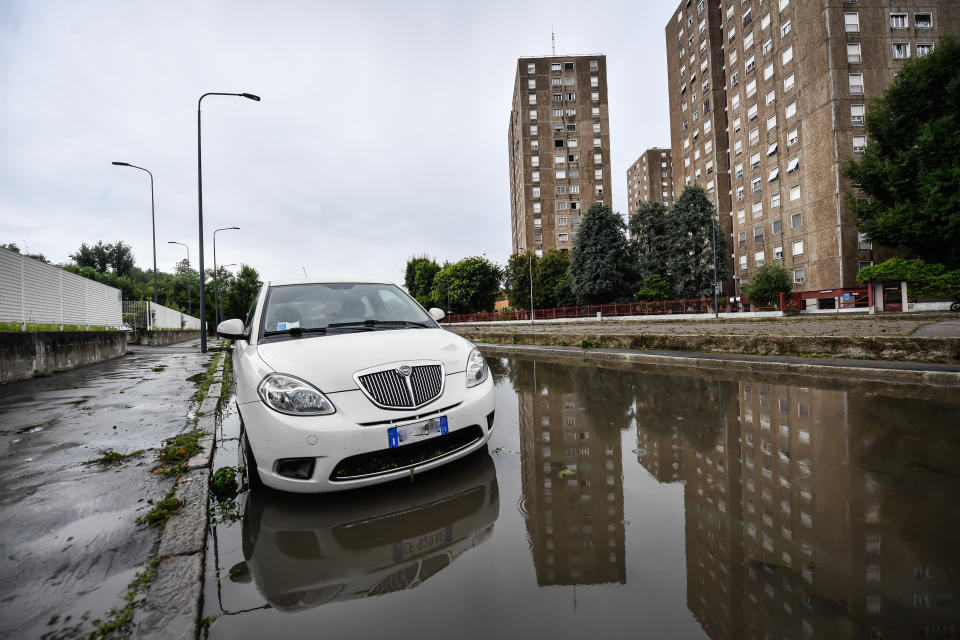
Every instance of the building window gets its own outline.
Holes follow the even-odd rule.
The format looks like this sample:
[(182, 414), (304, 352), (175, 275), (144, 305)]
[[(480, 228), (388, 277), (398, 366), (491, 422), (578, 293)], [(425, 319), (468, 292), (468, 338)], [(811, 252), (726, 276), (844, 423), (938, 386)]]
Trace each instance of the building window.
[(927, 55), (932, 51), (934, 47), (933, 43), (918, 43), (916, 47), (918, 57), (923, 57)]
[(751, 188), (753, 194), (757, 194), (761, 192), (762, 182), (761, 177), (756, 177), (751, 180)]
[(556, 63), (551, 63), (551, 71), (554, 72), (559, 72), (562, 70), (561, 65), (561, 63), (555, 62)]
[(592, 107), (591, 112), (592, 117), (597, 118), (601, 117), (600, 116), (600, 108), (598, 107)]
[(756, 65), (755, 58), (756, 56), (752, 55), (745, 60), (745, 74), (748, 74), (754, 70)]
[(577, 138), (571, 138), (567, 140), (567, 147), (570, 148), (575, 148), (578, 146), (578, 142)]
[(804, 268), (793, 269), (793, 282), (796, 284), (804, 284)]
[(765, 40), (763, 44), (761, 49), (763, 55), (767, 55), (772, 51), (773, 47), (772, 37)]
[(755, 127), (749, 131), (749, 138), (748, 142), (750, 146), (756, 145), (759, 141), (759, 132), (758, 127)]
[[(745, 209), (739, 209), (737, 213), (737, 218), (738, 224), (745, 224)], [(742, 186), (741, 189), (742, 191)]]
[(865, 151), (866, 143), (866, 136), (853, 136), (853, 156), (859, 157), (863, 155)]
[(599, 80), (598, 76), (591, 76), (590, 81), (591, 87), (598, 87), (599, 85)]
[(853, 104), (850, 106), (851, 112), (851, 124), (855, 126), (864, 126), (865, 108), (864, 104)]
[(541, 210), (542, 204), (541, 202), (534, 202), (533, 205), (533, 212), (536, 213), (541, 213), (542, 209)]
[(735, 166), (735, 177), (738, 178), (742, 178), (743, 176), (743, 164), (742, 162), (738, 162)]
[(541, 196), (541, 188), (538, 186), (536, 186), (532, 188), (532, 197), (536, 198), (540, 198)]
[(755, 152), (757, 153), (752, 154), (750, 158), (750, 171), (757, 171), (760, 167), (760, 152)]
[(767, 156), (771, 156), (777, 153), (778, 145), (778, 144), (776, 140), (768, 145)]
[(576, 123), (567, 123), (566, 126), (566, 131), (569, 132), (576, 132)]
[(796, 201), (800, 199), (801, 192), (799, 183), (790, 187), (789, 198), (791, 202)]
[(746, 88), (746, 98), (750, 98), (756, 94), (757, 86), (757, 81), (758, 80), (754, 79), (747, 83)]
[(529, 74), (532, 74), (536, 72), (536, 67), (535, 63), (528, 63), (527, 66), (527, 70)]
[(862, 62), (861, 47), (861, 43), (849, 43), (846, 45), (848, 62), (850, 64), (858, 64)]
[(766, 93), (765, 98), (765, 105), (768, 106), (774, 103), (776, 99), (776, 94), (775, 89), (771, 89)]
[[(772, 234), (782, 234), (782, 221), (778, 220), (772, 221)], [(779, 200), (777, 205), (779, 207)]]
[(767, 132), (777, 127), (777, 121), (776, 114), (774, 114), (767, 118)]
[(571, 87), (575, 86), (576, 82), (576, 78), (572, 76), (568, 76), (563, 78), (564, 82), (564, 86)]
[(557, 211), (567, 210), (568, 206), (566, 201), (557, 201), (556, 206)]
[(568, 222), (567, 217), (563, 216), (558, 216), (557, 219), (557, 225), (560, 226), (567, 226)]
[(792, 26), (791, 19), (788, 19), (781, 24), (781, 37), (786, 37), (790, 33)]
[(601, 138), (597, 137), (593, 137), (593, 145), (596, 149), (597, 148), (601, 147)]
[(788, 132), (787, 138), (787, 142), (788, 146), (792, 146), (798, 142), (798, 129), (794, 129)]
[(739, 263), (741, 271), (746, 271), (747, 269), (747, 257), (745, 254), (739, 256)]
[(778, 180), (779, 176), (779, 168), (775, 167), (769, 172), (768, 181), (770, 182), (774, 182)]
[(784, 91), (788, 91), (794, 87), (795, 81), (795, 77), (793, 73), (790, 73), (784, 80)]
[(738, 234), (738, 248), (745, 248), (746, 244), (746, 232), (741, 230)]
[(793, 101), (786, 106), (785, 111), (785, 115), (786, 119), (790, 119), (796, 115), (796, 101)]
[(598, 70), (598, 61), (596, 60), (593, 60), (589, 61), (589, 71), (592, 72), (597, 72)]
[(540, 180), (540, 172), (538, 171), (533, 171), (531, 177), (532, 182), (539, 182)]
[(591, 101), (594, 102), (599, 102), (599, 92), (592, 92), (591, 95)]
[(553, 94), (552, 95), (552, 101), (555, 102), (562, 102), (563, 97), (562, 93), (555, 93)]
[(776, 193), (771, 196), (771, 208), (779, 208), (781, 203), (781, 197), (780, 193)]
[[(534, 79), (528, 79), (528, 89), (535, 89), (536, 87), (536, 80)], [(534, 103), (535, 101), (535, 95), (534, 97)]]
[(733, 127), (734, 133), (738, 133), (741, 129), (741, 118), (742, 117), (738, 116), (733, 120)]
[(536, 125), (530, 125), (530, 135), (533, 136), (537, 136), (538, 134), (538, 126)]
[(752, 47), (754, 42), (754, 34), (752, 31), (745, 36), (744, 35), (743, 46), (745, 52)]
[(580, 186), (578, 185), (570, 185), (569, 188), (569, 193), (572, 194), (579, 194), (580, 192)]
[(574, 62), (570, 61), (566, 61), (565, 63), (564, 61), (564, 69), (568, 71), (573, 71), (574, 69)]
[(736, 196), (737, 202), (742, 202), (744, 198), (744, 187), (741, 185), (736, 187)]
[(783, 261), (783, 251), (782, 246), (774, 246), (773, 252), (774, 260), (779, 261)]
[(796, 229), (802, 227), (802, 212), (798, 212), (791, 215), (791, 228)]
[(792, 255), (795, 257), (803, 255), (804, 251), (803, 240), (797, 240), (792, 243)]
[(755, 252), (755, 258), (754, 262), (756, 267), (762, 267), (765, 263), (765, 252), (762, 250)]
[(567, 187), (564, 185), (557, 185), (556, 187), (556, 191), (558, 195), (565, 195)]
[(542, 222), (541, 218), (537, 217), (538, 218), (534, 218), (534, 228), (539, 230), (542, 226)]
[(915, 28), (920, 29), (928, 29), (932, 28), (932, 13), (915, 13), (914, 16)]
[(761, 18), (761, 24), (760, 22), (761, 30), (764, 30), (768, 28), (770, 24), (770, 14), (768, 13)]
[(844, 15), (845, 32), (850, 33), (857, 33), (860, 31), (859, 18), (858, 12), (846, 12)]
[(871, 251), (873, 247), (872, 241), (862, 232), (858, 232), (858, 247), (860, 251)]
[(752, 218), (755, 219), (762, 217), (762, 201), (755, 201), (752, 206)]
[(788, 164), (787, 173), (793, 173), (797, 171), (799, 166), (799, 157), (795, 157), (790, 160)]
[(537, 139), (531, 139), (530, 142), (531, 151), (538, 151), (539, 149), (539, 140)]
[(561, 169), (562, 170), (556, 170), (555, 177), (557, 179), (566, 179), (566, 171)]
[(793, 48), (791, 44), (787, 49), (783, 51), (781, 55), (782, 65), (784, 66), (791, 62), (793, 58)]
[(561, 242), (567, 242), (569, 237), (568, 233), (559, 233), (558, 236), (558, 240)]
[(529, 112), (529, 119), (532, 120), (536, 120), (538, 116), (538, 113), (536, 109), (531, 109)]
[(554, 77), (551, 81), (551, 85), (555, 87), (561, 87), (563, 84), (563, 78), (559, 77)]
[(910, 50), (909, 43), (893, 43), (892, 46), (893, 59), (906, 59), (910, 57)]
[(603, 170), (601, 169), (595, 169), (594, 174), (596, 180), (602, 180), (603, 174)]
[(897, 29), (902, 28), (907, 28), (908, 24), (907, 15), (906, 13), (891, 13), (890, 20), (890, 24), (891, 28)]

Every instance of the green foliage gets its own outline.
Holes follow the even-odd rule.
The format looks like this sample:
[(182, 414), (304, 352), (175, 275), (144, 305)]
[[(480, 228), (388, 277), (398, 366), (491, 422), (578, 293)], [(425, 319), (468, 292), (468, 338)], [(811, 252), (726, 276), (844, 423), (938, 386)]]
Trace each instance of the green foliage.
[(960, 269), (947, 271), (943, 264), (929, 264), (916, 260), (908, 260), (901, 258), (893, 258), (879, 264), (862, 268), (857, 275), (857, 281), (861, 283), (877, 281), (905, 281), (911, 284), (913, 294), (920, 297), (929, 298), (950, 299), (960, 291)]
[(173, 515), (179, 512), (183, 503), (178, 498), (174, 497), (175, 488), (169, 491), (163, 499), (159, 501), (143, 516), (137, 518), (137, 524), (145, 524), (149, 526), (156, 526), (164, 523)]
[(217, 470), (211, 477), (211, 489), (215, 496), (221, 500), (235, 497), (239, 488), (238, 479), (238, 469), (230, 466), (225, 466)]
[(791, 273), (782, 264), (776, 262), (766, 264), (757, 270), (751, 279), (744, 287), (743, 295), (756, 305), (769, 306), (779, 299), (780, 293), (788, 294), (792, 291), (793, 285)]
[(452, 264), (445, 265), (435, 276), (431, 291), (432, 298), (442, 304), (447, 305), (447, 310), (457, 313), (489, 312), (493, 310), (499, 291), (499, 286), (503, 273), (501, 268), (483, 257), (469, 257)]
[(582, 220), (570, 260), (571, 289), (578, 301), (584, 304), (606, 303), (626, 298), (629, 294), (634, 276), (633, 262), (623, 219), (608, 206), (600, 203), (594, 203), (588, 210)]
[(441, 268), (433, 259), (426, 255), (422, 255), (409, 258), (405, 270), (404, 285), (409, 293), (425, 308), (441, 306), (432, 294), (432, 290), (434, 279)]
[(663, 276), (656, 274), (652, 274), (645, 278), (642, 285), (635, 295), (636, 301), (651, 301), (672, 299), (673, 295), (674, 285)]
[(866, 116), (866, 126), (869, 142), (862, 159), (850, 161), (844, 168), (844, 175), (861, 188), (870, 198), (860, 202), (850, 194), (848, 200), (861, 230), (873, 241), (891, 247), (897, 247), (926, 261), (943, 263), (949, 268), (960, 268), (960, 64), (960, 40), (953, 36), (942, 36), (932, 53), (907, 62), (883, 94), (869, 105)]
[(104, 244), (103, 241), (99, 241), (92, 247), (83, 242), (76, 253), (69, 255), (78, 267), (89, 267), (100, 273), (111, 272), (118, 276), (129, 275), (134, 267), (134, 259), (131, 247), (120, 240), (113, 244)]
[(536, 269), (540, 259), (531, 253), (524, 252), (511, 255), (504, 270), (503, 283), (511, 307), (515, 309), (528, 309), (530, 305), (530, 272)]
[(126, 461), (130, 459), (142, 456), (145, 450), (138, 450), (128, 453), (122, 453), (109, 449), (101, 449), (97, 451), (101, 456), (90, 461), (93, 464), (98, 464), (102, 466), (120, 466)]
[(644, 280), (653, 275), (665, 275), (665, 265), (675, 251), (676, 240), (672, 237), (673, 227), (670, 223), (670, 210), (660, 202), (643, 202), (630, 218), (629, 229), (632, 249), (636, 258), (638, 276)]
[[(42, 253), (23, 253), (25, 257), (49, 264), (50, 262)], [(16, 243), (0, 243), (0, 248), (4, 248), (19, 254), (22, 252)]]
[(553, 250), (548, 252), (537, 262), (534, 272), (534, 302), (536, 308), (547, 308), (571, 306), (576, 304), (576, 298), (573, 293), (570, 275), (570, 254), (564, 251)]
[(665, 258), (665, 272), (676, 285), (676, 295), (680, 298), (693, 298), (712, 294), (714, 282), (714, 258), (713, 239), (716, 238), (717, 281), (721, 281), (728, 276), (723, 257), (727, 252), (727, 246), (716, 219), (714, 208), (702, 186), (694, 184), (686, 187), (674, 205), (668, 218), (668, 233), (673, 250)]
[(231, 276), (226, 283), (221, 283), (222, 309), (222, 319), (238, 318), (242, 319), (246, 317), (247, 312), (263, 285), (258, 273), (254, 268), (246, 264), (241, 264), (240, 269), (235, 276)]

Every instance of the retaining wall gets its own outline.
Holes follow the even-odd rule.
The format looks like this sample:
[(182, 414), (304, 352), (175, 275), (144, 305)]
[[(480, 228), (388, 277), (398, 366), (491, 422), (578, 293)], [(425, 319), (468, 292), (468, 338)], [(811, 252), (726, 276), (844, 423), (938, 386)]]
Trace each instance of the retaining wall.
[(128, 341), (132, 344), (155, 346), (167, 345), (194, 339), (200, 337), (200, 330), (193, 330), (184, 329), (182, 330), (137, 330), (131, 333), (131, 339)]
[(48, 374), (98, 362), (126, 354), (126, 334), (121, 331), (69, 331), (65, 332), (0, 332), (0, 384), (28, 379), (40, 374)]

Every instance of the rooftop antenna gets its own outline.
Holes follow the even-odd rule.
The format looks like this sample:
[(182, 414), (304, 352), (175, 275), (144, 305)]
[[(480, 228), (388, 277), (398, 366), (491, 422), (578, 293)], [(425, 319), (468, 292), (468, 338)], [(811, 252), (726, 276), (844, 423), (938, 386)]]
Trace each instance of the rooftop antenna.
[(551, 37), (552, 51), (552, 55), (555, 56), (556, 54), (556, 48), (555, 33), (553, 25), (551, 25)]

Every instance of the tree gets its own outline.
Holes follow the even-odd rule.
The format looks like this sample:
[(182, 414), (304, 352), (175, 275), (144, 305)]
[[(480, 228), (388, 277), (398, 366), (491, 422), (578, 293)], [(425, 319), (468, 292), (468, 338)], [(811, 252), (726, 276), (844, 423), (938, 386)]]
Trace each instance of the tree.
[(848, 202), (857, 219), (858, 226), (872, 241), (907, 252), (929, 262), (943, 263), (949, 268), (960, 268), (960, 64), (960, 40), (953, 36), (943, 36), (930, 54), (907, 62), (882, 95), (870, 104), (866, 114), (866, 130), (869, 142), (862, 158), (851, 160), (844, 168), (844, 175), (863, 190), (869, 199), (863, 200), (849, 195)]
[(608, 303), (628, 297), (634, 277), (633, 261), (626, 233), (626, 226), (621, 216), (605, 204), (594, 203), (588, 210), (582, 220), (571, 256), (569, 270), (573, 292), (580, 303), (588, 304)]
[(636, 257), (638, 276), (644, 280), (653, 275), (665, 276), (665, 266), (676, 251), (676, 243), (672, 233), (676, 226), (671, 224), (670, 211), (660, 202), (643, 202), (630, 219), (629, 229), (632, 249)]
[[(45, 263), (50, 264), (50, 260), (47, 259), (43, 253), (23, 253), (24, 257), (30, 258)], [(22, 252), (16, 243), (7, 243), (5, 244), (0, 244), (0, 247), (5, 248), (19, 254)]]
[(646, 276), (642, 285), (635, 295), (635, 299), (639, 301), (647, 301), (666, 300), (673, 297), (674, 285), (664, 277), (656, 274)]
[(921, 261), (912, 261), (899, 258), (893, 258), (880, 264), (862, 268), (857, 275), (857, 281), (861, 283), (876, 281), (907, 281), (911, 286), (912, 294), (923, 298), (950, 299), (960, 291), (960, 268), (948, 272), (942, 264), (927, 264)]
[(534, 272), (534, 303), (536, 308), (547, 308), (571, 306), (576, 304), (576, 298), (573, 293), (569, 272), (570, 256), (568, 252), (557, 250), (551, 250), (536, 262)]
[(717, 282), (721, 281), (728, 276), (723, 257), (727, 251), (724, 235), (720, 231), (713, 206), (702, 187), (695, 184), (686, 187), (674, 205), (668, 218), (669, 226), (668, 234), (675, 247), (666, 260), (666, 272), (674, 283), (677, 296), (681, 298), (692, 298), (712, 294), (714, 283), (714, 250), (712, 243), (716, 237)]
[(766, 264), (758, 269), (748, 283), (744, 286), (743, 295), (757, 306), (770, 306), (778, 299), (781, 293), (788, 294), (792, 291), (793, 285), (791, 273), (780, 262)]
[(238, 318), (245, 319), (249, 309), (263, 285), (258, 273), (254, 268), (246, 264), (242, 264), (238, 272), (223, 296), (223, 319)]
[(511, 307), (515, 309), (527, 309), (530, 305), (530, 271), (536, 269), (540, 259), (531, 253), (524, 252), (511, 255), (504, 270), (503, 283)]
[(457, 313), (470, 313), (493, 310), (499, 291), (499, 286), (503, 273), (501, 268), (483, 257), (467, 257), (456, 263), (445, 265), (435, 276), (431, 292), (432, 297), (441, 304), (446, 304), (449, 312)]
[(69, 256), (78, 267), (90, 267), (101, 273), (106, 273), (110, 271), (120, 276), (129, 275), (134, 268), (134, 257), (130, 246), (121, 241), (111, 244), (105, 244), (99, 240), (96, 245), (91, 247), (84, 242), (77, 251)]
[(434, 278), (440, 270), (440, 266), (431, 258), (425, 255), (411, 257), (406, 263), (404, 283), (407, 290), (423, 307), (429, 308), (438, 304), (437, 300), (431, 296)]

